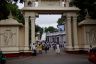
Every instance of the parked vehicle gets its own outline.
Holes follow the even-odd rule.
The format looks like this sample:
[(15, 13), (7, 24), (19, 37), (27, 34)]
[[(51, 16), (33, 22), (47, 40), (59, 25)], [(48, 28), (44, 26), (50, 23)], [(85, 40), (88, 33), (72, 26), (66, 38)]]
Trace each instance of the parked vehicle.
[(1, 50), (0, 53), (0, 64), (5, 64), (6, 62), (6, 58), (2, 52)]
[(89, 58), (88, 56), (89, 61), (90, 61), (94, 64), (96, 64), (96, 47), (95, 47), (91, 49), (90, 48), (89, 54)]

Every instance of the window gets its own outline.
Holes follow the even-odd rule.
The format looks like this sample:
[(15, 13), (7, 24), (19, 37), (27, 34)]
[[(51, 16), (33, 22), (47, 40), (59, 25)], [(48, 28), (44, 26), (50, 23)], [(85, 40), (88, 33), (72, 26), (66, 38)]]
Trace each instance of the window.
[(32, 6), (32, 2), (30, 0), (28, 3), (28, 6)]

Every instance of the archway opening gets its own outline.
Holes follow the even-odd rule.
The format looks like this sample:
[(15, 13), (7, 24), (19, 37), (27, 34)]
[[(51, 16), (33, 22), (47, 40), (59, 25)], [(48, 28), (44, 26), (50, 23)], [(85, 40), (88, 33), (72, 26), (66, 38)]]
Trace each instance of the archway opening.
[[(43, 27), (43, 32), (41, 37), (40, 40), (38, 39), (35, 40), (39, 41), (37, 40), (42, 41), (46, 41), (48, 43), (53, 44), (56, 43), (54, 44), (58, 43), (63, 46), (64, 46), (65, 41), (66, 43), (66, 39), (65, 35), (66, 37), (64, 30), (65, 32), (64, 28), (64, 24), (62, 25), (58, 25), (57, 21), (63, 16), (59, 14), (40, 14), (38, 18), (36, 18), (36, 20), (35, 24), (41, 27), (42, 29)], [(50, 28), (48, 27), (52, 27), (57, 29), (58, 30), (53, 32), (47, 31), (46, 33), (46, 28)], [(39, 32), (39, 34), (40, 34), (40, 33)]]

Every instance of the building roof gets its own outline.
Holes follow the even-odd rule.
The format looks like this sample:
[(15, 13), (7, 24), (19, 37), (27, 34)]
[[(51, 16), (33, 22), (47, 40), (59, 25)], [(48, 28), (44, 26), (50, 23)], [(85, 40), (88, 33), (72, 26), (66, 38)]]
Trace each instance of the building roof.
[(79, 26), (84, 25), (96, 25), (96, 20), (95, 19), (87, 18), (78, 24)]
[(17, 22), (18, 21), (12, 18), (8, 18), (10, 19), (1, 20), (0, 23), (0, 25), (4, 25), (2, 26), (7, 25), (5, 26), (10, 25), (20, 25), (18, 26), (23, 25), (21, 23)]
[(66, 35), (66, 32), (64, 31), (60, 32), (56, 32), (52, 33), (47, 33), (46, 36), (53, 36), (62, 35)]

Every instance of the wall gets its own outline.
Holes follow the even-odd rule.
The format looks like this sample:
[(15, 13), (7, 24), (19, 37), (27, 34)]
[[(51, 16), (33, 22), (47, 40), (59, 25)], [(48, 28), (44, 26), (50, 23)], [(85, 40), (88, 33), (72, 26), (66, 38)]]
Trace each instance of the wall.
[(21, 53), (24, 49), (25, 41), (25, 30), (24, 26), (23, 26), (19, 28), (19, 50)]
[[(45, 7), (44, 6), (51, 6), (52, 7), (52, 6), (60, 6), (60, 1), (59, 0), (58, 1), (52, 1), (50, 0), (50, 1), (41, 1), (41, 3), (39, 4), (39, 6)], [(51, 2), (50, 1), (51, 1)]]
[(79, 26), (78, 29), (78, 36), (79, 48), (82, 50), (86, 50), (87, 52), (90, 47), (91, 44), (92, 47), (96, 47), (96, 26), (94, 25), (81, 25), (83, 26)]
[(82, 49), (84, 48), (84, 29), (81, 25), (79, 28), (78, 26), (78, 40), (79, 48)]
[(18, 27), (16, 26), (0, 26), (0, 46), (3, 52), (4, 50), (4, 53), (9, 53), (13, 52), (14, 53), (18, 53), (19, 48), (18, 47)]

